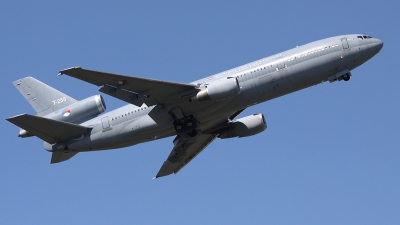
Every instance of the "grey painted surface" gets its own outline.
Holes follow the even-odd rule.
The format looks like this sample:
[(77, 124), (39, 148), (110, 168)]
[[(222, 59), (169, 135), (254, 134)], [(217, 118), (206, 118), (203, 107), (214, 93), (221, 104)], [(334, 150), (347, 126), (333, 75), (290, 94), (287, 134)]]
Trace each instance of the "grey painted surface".
[[(381, 50), (383, 43), (377, 38), (359, 38), (362, 34), (350, 34), (320, 40), (279, 53), (187, 84), (175, 83), (87, 70), (80, 68), (71, 68), (60, 72), (102, 87), (100, 91), (125, 101), (130, 104), (81, 123), (82, 127), (91, 128), (82, 137), (54, 144), (44, 143), (45, 150), (56, 152), (74, 152), (113, 149), (137, 144), (179, 134), (174, 142), (174, 148), (164, 165), (167, 171), (160, 170), (158, 174), (162, 176), (177, 172), (213, 141), (218, 134), (218, 130), (224, 129), (231, 125), (229, 118), (237, 112), (251, 106), (327, 81), (341, 80), (343, 75), (367, 61)], [(198, 91), (205, 90), (212, 83), (229, 77), (236, 78), (240, 87), (240, 95), (223, 100), (196, 102), (189, 101)], [(41, 112), (51, 107), (41, 107), (46, 104), (57, 108), (50, 112), (69, 108), (74, 101), (59, 93), (54, 92), (48, 94), (43, 103), (38, 106), (33, 104), (31, 100), (27, 99), (35, 109), (39, 107)], [(173, 127), (177, 120), (177, 114), (192, 118), (198, 123), (195, 134), (188, 132), (182, 132)], [(52, 162), (58, 162), (71, 158), (58, 155), (52, 158)], [(88, 105), (83, 104), (78, 108), (86, 112)], [(48, 132), (49, 128), (43, 129), (37, 127), (38, 132)], [(93, 117), (102, 112), (100, 110), (88, 115)], [(25, 97), (29, 91), (19, 89)], [(61, 98), (61, 103), (53, 103)], [(38, 116), (45, 116), (39, 112)], [(63, 118), (52, 117), (58, 120)]]

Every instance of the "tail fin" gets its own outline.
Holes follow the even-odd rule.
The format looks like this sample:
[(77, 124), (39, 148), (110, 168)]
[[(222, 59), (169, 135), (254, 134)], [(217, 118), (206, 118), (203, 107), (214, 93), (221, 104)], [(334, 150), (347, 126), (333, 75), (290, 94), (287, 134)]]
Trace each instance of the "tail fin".
[(13, 82), (14, 85), (20, 92), (29, 103), (36, 111), (38, 116), (43, 116), (72, 104), (73, 103), (77, 102), (77, 100), (39, 81), (32, 77), (26, 77), (21, 79), (20, 79)]

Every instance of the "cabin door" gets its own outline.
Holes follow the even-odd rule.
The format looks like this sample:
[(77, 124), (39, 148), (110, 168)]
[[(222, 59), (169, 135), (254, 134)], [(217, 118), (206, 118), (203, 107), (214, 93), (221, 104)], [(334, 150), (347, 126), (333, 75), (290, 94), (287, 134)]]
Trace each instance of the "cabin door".
[(344, 49), (349, 49), (349, 45), (347, 39), (348, 38), (342, 38), (341, 40), (343, 48)]
[(102, 117), (102, 125), (103, 129), (106, 129), (110, 127), (109, 121), (108, 117), (104, 117), (103, 119)]

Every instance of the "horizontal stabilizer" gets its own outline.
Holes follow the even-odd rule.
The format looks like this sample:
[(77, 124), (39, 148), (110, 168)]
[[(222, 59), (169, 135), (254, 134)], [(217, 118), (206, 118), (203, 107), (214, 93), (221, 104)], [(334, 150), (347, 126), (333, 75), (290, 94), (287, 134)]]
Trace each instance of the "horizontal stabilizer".
[(53, 120), (41, 117), (25, 114), (24, 114), (13, 117), (6, 119), (12, 123), (19, 127), (24, 129), (30, 133), (51, 144), (69, 140), (85, 133), (91, 128), (65, 122)]
[(56, 163), (62, 162), (67, 160), (71, 158), (77, 154), (79, 152), (75, 152), (69, 151), (71, 152), (54, 152), (52, 153), (51, 162), (50, 162), (51, 164)]

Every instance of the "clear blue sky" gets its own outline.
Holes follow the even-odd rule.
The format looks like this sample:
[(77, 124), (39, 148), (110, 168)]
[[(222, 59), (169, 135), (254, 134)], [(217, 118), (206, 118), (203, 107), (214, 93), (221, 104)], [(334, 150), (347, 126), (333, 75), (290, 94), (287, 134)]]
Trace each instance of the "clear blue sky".
[[(0, 224), (352, 224), (400, 224), (400, 163), (399, 51), (399, 1), (244, 1), (240, 3), (232, 1), (167, 1), (149, 1), (142, 3), (127, 1), (7, 1), (0, 3), (0, 37), (1, 111), (0, 204)], [(354, 70), (350, 82), (325, 83), (247, 109), (243, 115), (262, 112), (266, 116), (268, 128), (265, 132), (249, 138), (217, 140), (213, 143), (178, 174), (152, 180), (171, 150), (173, 138), (169, 138), (118, 150), (82, 153), (68, 161), (53, 165), (49, 164), (51, 154), (43, 150), (42, 141), (37, 138), (19, 139), (18, 128), (4, 120), (19, 113), (36, 113), (12, 85), (12, 81), (27, 76), (32, 76), (78, 99), (82, 99), (99, 93), (97, 87), (67, 76), (57, 76), (58, 71), (72, 66), (179, 82), (190, 82), (318, 39), (349, 33), (364, 33), (381, 39), (384, 43), (382, 51), (367, 63)], [(125, 105), (122, 101), (105, 96), (108, 110)]]

